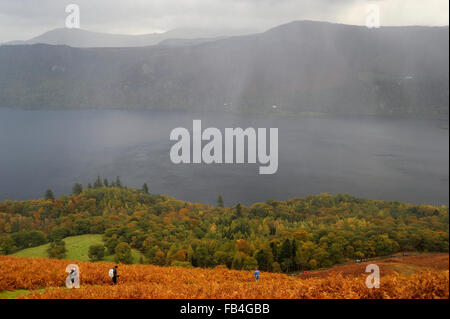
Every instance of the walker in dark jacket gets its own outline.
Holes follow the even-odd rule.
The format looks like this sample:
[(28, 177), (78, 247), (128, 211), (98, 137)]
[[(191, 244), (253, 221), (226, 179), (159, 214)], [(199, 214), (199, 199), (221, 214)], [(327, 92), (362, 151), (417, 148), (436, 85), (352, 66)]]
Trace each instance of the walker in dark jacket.
[(113, 275), (112, 280), (115, 285), (117, 282), (117, 277), (119, 277), (118, 273), (117, 275), (117, 270), (118, 266), (116, 265), (113, 269)]

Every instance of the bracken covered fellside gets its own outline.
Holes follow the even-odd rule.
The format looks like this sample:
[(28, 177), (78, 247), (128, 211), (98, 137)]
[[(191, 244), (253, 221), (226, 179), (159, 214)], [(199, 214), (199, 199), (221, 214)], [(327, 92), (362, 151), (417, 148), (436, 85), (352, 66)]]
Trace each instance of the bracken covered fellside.
[(368, 289), (365, 285), (366, 274), (354, 276), (344, 276), (339, 273), (331, 273), (327, 278), (311, 278), (291, 277), (283, 274), (263, 273), (259, 282), (254, 281), (251, 272), (222, 269), (190, 269), (175, 267), (162, 267), (147, 265), (119, 265), (119, 284), (112, 286), (107, 271), (114, 265), (110, 263), (98, 263), (80, 262), (81, 289), (68, 289), (64, 287), (66, 275), (65, 268), (71, 262), (62, 260), (30, 258), (0, 257), (0, 291), (22, 289), (33, 290), (47, 288), (42, 291), (33, 292), (20, 298), (47, 298), (52, 299), (97, 298), (138, 299), (155, 298), (162, 299), (193, 298), (206, 298), (210, 299), (221, 298), (237, 299), (241, 298), (258, 299), (268, 298), (281, 299), (298, 299), (309, 298), (314, 299), (337, 298), (355, 299), (366, 298), (391, 298), (412, 299), (449, 298), (449, 270), (428, 270), (405, 276), (393, 273), (381, 278), (381, 287), (377, 289)]

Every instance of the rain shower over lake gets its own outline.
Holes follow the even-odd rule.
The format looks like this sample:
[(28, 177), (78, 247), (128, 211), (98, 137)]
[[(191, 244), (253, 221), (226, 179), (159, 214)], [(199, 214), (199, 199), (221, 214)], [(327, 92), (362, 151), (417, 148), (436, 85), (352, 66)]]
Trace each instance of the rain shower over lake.
[[(2, 108), (0, 112), (0, 201), (40, 198), (49, 187), (57, 194), (70, 194), (74, 181), (85, 186), (99, 175), (110, 180), (119, 175), (123, 184), (136, 188), (147, 182), (151, 193), (166, 194), (182, 200), (214, 204), (220, 193), (228, 206), (238, 203), (248, 204), (271, 199), (280, 200), (322, 193), (347, 193), (364, 198), (440, 205), (449, 203), (449, 142), (448, 121), (423, 119), (359, 116), (292, 117), (201, 113), (177, 111), (135, 111), (101, 110), (27, 111)], [(216, 127), (222, 129), (228, 127), (279, 127), (279, 168), (275, 175), (259, 175), (257, 166), (250, 164), (202, 164), (194, 165), (172, 164), (169, 154), (171, 145), (169, 134), (174, 127), (191, 127), (193, 119), (200, 119), (205, 127)]]

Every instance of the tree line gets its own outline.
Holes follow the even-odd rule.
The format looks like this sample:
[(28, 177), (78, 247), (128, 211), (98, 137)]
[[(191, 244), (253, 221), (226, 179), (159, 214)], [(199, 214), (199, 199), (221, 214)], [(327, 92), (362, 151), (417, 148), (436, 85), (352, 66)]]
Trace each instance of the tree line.
[(73, 195), (63, 195), (58, 198), (45, 197), (39, 200), (19, 201), (6, 201), (0, 204), (0, 253), (9, 254), (20, 249), (51, 242), (56, 254), (64, 252), (61, 242), (65, 237), (86, 234), (103, 234), (104, 244), (89, 248), (91, 260), (102, 260), (104, 256), (114, 254), (118, 262), (131, 263), (131, 249), (137, 249), (145, 256), (140, 262), (158, 265), (170, 265), (190, 267), (225, 267), (235, 269), (252, 269), (258, 266), (261, 270), (281, 272), (316, 269), (352, 260), (388, 255), (401, 251), (448, 252), (448, 207), (368, 200), (341, 194), (335, 196), (324, 194), (281, 201), (272, 200), (247, 206), (239, 204), (229, 207), (225, 207), (223, 197), (219, 196), (216, 206), (185, 202), (164, 195), (150, 194), (146, 184), (140, 189), (123, 187), (118, 178), (112, 184), (98, 177), (92, 186), (84, 188), (78, 184), (73, 185)]

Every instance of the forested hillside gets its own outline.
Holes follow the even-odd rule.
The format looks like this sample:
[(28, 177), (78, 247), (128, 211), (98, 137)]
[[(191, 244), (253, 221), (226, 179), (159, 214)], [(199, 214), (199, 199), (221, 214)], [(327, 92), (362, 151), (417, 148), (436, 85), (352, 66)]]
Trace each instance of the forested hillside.
[(448, 119), (449, 87), (448, 67), (449, 37), (448, 27), (386, 27), (370, 29), (366, 27), (307, 21), (296, 21), (267, 31), (263, 33), (217, 40), (206, 43), (181, 46), (154, 46), (135, 48), (102, 48), (86, 49), (38, 44), (0, 47), (0, 107), (35, 109), (121, 108), (160, 109), (173, 109), (254, 113), (279, 113), (291, 115), (310, 113), (404, 115), (427, 116)]
[(346, 195), (333, 196), (326, 194), (297, 198), (286, 201), (268, 201), (247, 207), (239, 204), (224, 208), (222, 199), (214, 206), (180, 201), (166, 196), (148, 193), (147, 184), (140, 190), (123, 187), (118, 183), (108, 187), (97, 179), (96, 183), (85, 190), (78, 183), (74, 187), (75, 195), (53, 198), (51, 191), (47, 191), (45, 198), (18, 202), (10, 200), (0, 204), (0, 253), (9, 254), (24, 248), (40, 245), (49, 241), (55, 245), (64, 237), (85, 234), (103, 234), (107, 254), (124, 253), (130, 247), (140, 250), (145, 256), (144, 262), (159, 265), (214, 267), (220, 265), (235, 269), (250, 269), (256, 267), (270, 271), (287, 271), (315, 269), (351, 260), (382, 256), (401, 251), (447, 252), (449, 247), (448, 235), (449, 219), (449, 208), (362, 199)]

